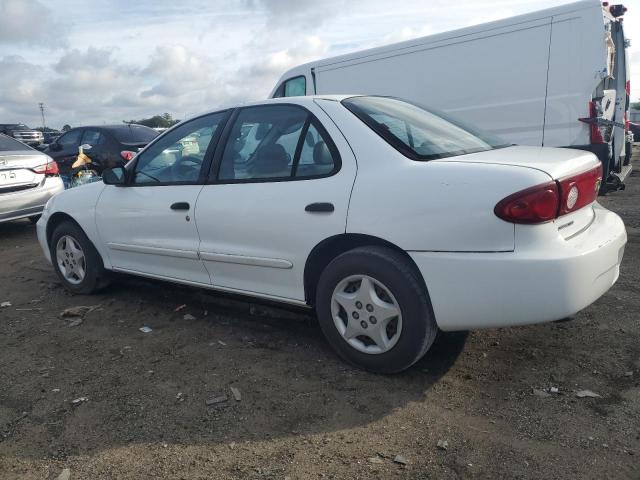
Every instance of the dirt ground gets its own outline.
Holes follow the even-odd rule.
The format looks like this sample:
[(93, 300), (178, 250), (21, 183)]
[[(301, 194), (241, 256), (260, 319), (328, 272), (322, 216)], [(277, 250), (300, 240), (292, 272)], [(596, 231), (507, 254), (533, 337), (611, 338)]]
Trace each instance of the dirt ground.
[[(283, 479), (314, 478), (357, 479), (539, 478), (640, 479), (640, 173), (628, 179), (626, 191), (609, 194), (601, 202), (624, 217), (630, 237), (618, 283), (598, 301), (569, 321), (525, 327), (443, 335), (420, 363), (400, 376), (378, 376), (353, 369), (338, 359), (326, 343), (312, 317), (304, 312), (267, 308), (209, 292), (127, 277), (118, 277), (116, 283), (98, 296), (72, 296), (64, 291), (41, 254), (32, 224), (21, 221), (0, 225), (0, 301), (12, 304), (0, 309), (0, 479), (55, 479), (67, 468), (71, 479)], [(78, 324), (77, 318), (60, 318), (63, 309), (77, 306), (97, 306)], [(578, 398), (575, 392), (588, 389), (601, 396)], [(207, 406), (206, 400), (223, 396), (228, 400)], [(149, 334), (138, 330), (145, 324), (153, 329)], [(241, 393), (236, 401), (231, 386)], [(540, 393), (555, 387), (558, 393)]]

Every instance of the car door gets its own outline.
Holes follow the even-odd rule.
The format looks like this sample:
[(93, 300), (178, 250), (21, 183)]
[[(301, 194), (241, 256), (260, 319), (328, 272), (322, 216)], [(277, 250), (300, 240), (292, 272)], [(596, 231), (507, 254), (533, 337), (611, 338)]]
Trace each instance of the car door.
[[(128, 168), (128, 178), (125, 186), (106, 185), (96, 207), (96, 219), (98, 231), (107, 249), (110, 261), (116, 270), (201, 284), (210, 284), (210, 277), (198, 256), (199, 237), (194, 218), (196, 199), (203, 185), (220, 129), (226, 120), (227, 112), (219, 112), (199, 117), (180, 125), (159, 138), (138, 155)], [(184, 140), (202, 132), (213, 132), (208, 143), (202, 149), (185, 151), (181, 147)]]
[(226, 142), (217, 149), (211, 180), (200, 193), (195, 214), (200, 236), (200, 254), (216, 288), (245, 292), (299, 302), (304, 301), (303, 277), (306, 259), (314, 247), (328, 237), (344, 233), (349, 199), (356, 172), (355, 159), (345, 139), (323, 111), (313, 104), (311, 111), (294, 104), (271, 104), (238, 109), (226, 129)]
[[(105, 165), (105, 148), (106, 138), (97, 128), (86, 128), (83, 133), (80, 143), (80, 145), (84, 146), (83, 151), (92, 161), (94, 168), (99, 172), (101, 172)], [(87, 144), (90, 148), (86, 148)]]
[(69, 176), (71, 173), (71, 166), (77, 158), (78, 154), (78, 147), (79, 147), (83, 132), (82, 128), (73, 129), (60, 136), (53, 144), (51, 144), (45, 153), (51, 156), (58, 164), (60, 171), (63, 176)]

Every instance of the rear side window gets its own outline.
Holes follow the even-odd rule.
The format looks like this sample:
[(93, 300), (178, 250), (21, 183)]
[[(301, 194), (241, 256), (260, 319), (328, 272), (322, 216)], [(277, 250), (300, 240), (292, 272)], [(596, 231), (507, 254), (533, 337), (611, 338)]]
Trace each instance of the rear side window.
[(318, 177), (330, 175), (339, 168), (339, 157), (336, 148), (315, 118), (303, 108), (287, 105), (248, 107), (240, 110), (232, 128), (220, 163), (218, 179), (227, 182), (243, 182), (273, 180), (289, 180)]
[(79, 146), (80, 142), (80, 137), (83, 130), (77, 129), (79, 130), (72, 130), (61, 136), (61, 137), (55, 142), (64, 147), (75, 147)]
[(364, 96), (345, 99), (342, 104), (385, 140), (404, 155), (415, 160), (428, 160), (485, 151), (508, 146), (506, 142), (489, 134), (463, 124), (459, 120), (454, 120), (442, 113), (394, 98), (384, 97), (368, 97)]
[(88, 129), (84, 132), (81, 143), (84, 144), (88, 144), (92, 146), (100, 145), (106, 142), (105, 141), (104, 137), (98, 130)]
[(0, 151), (28, 151), (32, 149), (26, 145), (10, 137), (0, 134)]
[(140, 125), (129, 125), (114, 129), (113, 133), (117, 141), (121, 143), (148, 143), (158, 135), (158, 132), (148, 127)]

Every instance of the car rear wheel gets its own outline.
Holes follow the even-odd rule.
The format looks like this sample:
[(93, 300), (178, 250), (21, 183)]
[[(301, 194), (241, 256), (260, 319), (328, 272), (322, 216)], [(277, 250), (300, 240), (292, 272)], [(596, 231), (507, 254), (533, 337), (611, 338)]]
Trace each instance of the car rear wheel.
[(50, 249), (53, 266), (64, 287), (73, 293), (82, 294), (92, 293), (104, 287), (108, 283), (107, 274), (103, 266), (102, 259), (89, 239), (79, 226), (71, 222), (64, 222), (55, 228), (50, 241)]
[(335, 258), (325, 269), (320, 277), (316, 299), (316, 308), (320, 325), (325, 335), (338, 354), (351, 363), (361, 368), (378, 373), (393, 373), (401, 371), (409, 367), (423, 356), (434, 341), (438, 329), (432, 311), (427, 291), (419, 274), (409, 260), (400, 253), (388, 248), (373, 246), (354, 249)]

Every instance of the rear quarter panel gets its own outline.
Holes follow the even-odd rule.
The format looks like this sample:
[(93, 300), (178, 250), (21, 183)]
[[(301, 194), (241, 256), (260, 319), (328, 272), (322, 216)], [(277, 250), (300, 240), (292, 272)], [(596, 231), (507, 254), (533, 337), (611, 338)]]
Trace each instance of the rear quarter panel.
[(350, 203), (347, 221), (347, 232), (372, 235), (386, 240), (408, 251), (438, 251), (489, 252), (514, 250), (514, 225), (499, 219), (493, 212), (495, 205), (503, 198), (515, 192), (551, 180), (547, 174), (538, 170), (518, 166), (442, 161), (421, 162), (408, 159), (398, 152), (337, 102), (317, 100), (337, 123), (355, 153), (358, 169)]

